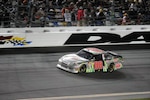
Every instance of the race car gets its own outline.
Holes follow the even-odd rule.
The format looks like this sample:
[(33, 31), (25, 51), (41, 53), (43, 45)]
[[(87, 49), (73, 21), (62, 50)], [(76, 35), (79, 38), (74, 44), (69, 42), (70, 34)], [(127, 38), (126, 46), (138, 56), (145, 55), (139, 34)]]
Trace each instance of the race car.
[(73, 73), (90, 73), (98, 71), (108, 72), (112, 72), (123, 67), (122, 61), (123, 63), (123, 57), (120, 55), (111, 51), (105, 51), (101, 49), (93, 47), (86, 47), (88, 48), (84, 48), (79, 51), (75, 53), (65, 55), (61, 57), (58, 61), (57, 67), (66, 71)]

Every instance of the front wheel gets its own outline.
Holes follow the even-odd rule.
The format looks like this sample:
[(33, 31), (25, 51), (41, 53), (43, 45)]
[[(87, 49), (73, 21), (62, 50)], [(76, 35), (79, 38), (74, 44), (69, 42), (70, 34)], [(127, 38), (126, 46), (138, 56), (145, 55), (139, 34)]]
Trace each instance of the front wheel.
[(86, 71), (86, 65), (82, 65), (79, 70), (79, 73), (85, 73)]

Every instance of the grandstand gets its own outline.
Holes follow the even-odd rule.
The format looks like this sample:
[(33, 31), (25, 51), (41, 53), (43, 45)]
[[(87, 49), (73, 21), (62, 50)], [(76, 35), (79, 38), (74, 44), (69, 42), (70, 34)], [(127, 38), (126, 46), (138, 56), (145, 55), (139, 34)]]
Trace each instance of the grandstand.
[(18, 27), (50, 27), (69, 26), (101, 26), (122, 25), (149, 25), (150, 23), (150, 0), (0, 0), (0, 26), (1, 28)]

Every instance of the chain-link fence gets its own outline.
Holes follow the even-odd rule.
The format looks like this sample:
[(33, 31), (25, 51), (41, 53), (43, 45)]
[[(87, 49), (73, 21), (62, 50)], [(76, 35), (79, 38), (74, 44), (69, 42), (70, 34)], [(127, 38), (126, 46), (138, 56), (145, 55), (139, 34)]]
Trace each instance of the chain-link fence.
[(69, 26), (101, 26), (122, 25), (143, 25), (150, 24), (150, 1), (148, 0), (0, 0), (0, 27), (6, 27), (4, 28), (11, 27), (50, 27)]

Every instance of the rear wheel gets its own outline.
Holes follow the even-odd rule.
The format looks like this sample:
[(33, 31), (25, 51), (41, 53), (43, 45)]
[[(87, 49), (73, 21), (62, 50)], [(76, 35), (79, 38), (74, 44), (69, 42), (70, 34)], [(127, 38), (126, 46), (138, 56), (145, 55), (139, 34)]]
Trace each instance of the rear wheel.
[(114, 64), (113, 63), (111, 64), (110, 65), (107, 70), (109, 72), (113, 72), (114, 70)]
[(86, 65), (82, 65), (79, 70), (79, 73), (85, 73), (86, 71)]

